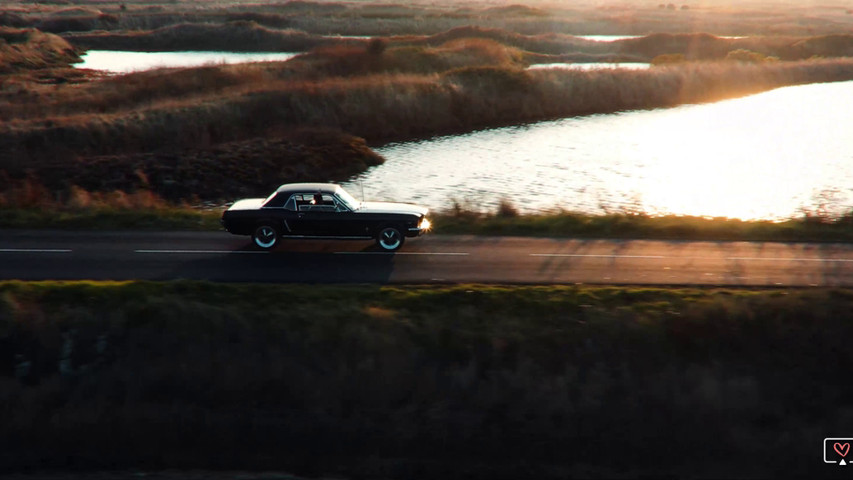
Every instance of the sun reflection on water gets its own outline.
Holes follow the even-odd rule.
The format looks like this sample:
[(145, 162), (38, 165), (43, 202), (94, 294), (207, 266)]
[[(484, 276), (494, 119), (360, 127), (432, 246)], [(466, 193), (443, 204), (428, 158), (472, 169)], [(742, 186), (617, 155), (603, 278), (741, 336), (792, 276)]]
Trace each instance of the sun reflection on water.
[(559, 209), (589, 213), (626, 210), (660, 214), (778, 220), (800, 215), (805, 210), (815, 211), (827, 197), (832, 197), (837, 213), (853, 209), (853, 137), (846, 131), (853, 122), (853, 82), (786, 87), (754, 96), (703, 105), (687, 105), (675, 108), (573, 118), (392, 145), (377, 149), (388, 161), (362, 175), (366, 195), (373, 199), (407, 199), (427, 204), (434, 209), (448, 208), (454, 200), (479, 208), (494, 208), (503, 197), (525, 212)]
[[(655, 213), (754, 219), (765, 218), (774, 219), (787, 218), (811, 207), (828, 191), (842, 185), (833, 176), (839, 174), (850, 179), (852, 164), (838, 165), (845, 152), (832, 148), (841, 141), (853, 146), (841, 130), (841, 117), (853, 120), (850, 111), (834, 111), (829, 122), (814, 113), (816, 99), (820, 105), (832, 104), (831, 94), (816, 88), (794, 87), (745, 98), (696, 107), (687, 107), (670, 111), (658, 121), (638, 127), (638, 133), (646, 138), (637, 154), (649, 156), (648, 180), (640, 193), (646, 210)], [(853, 159), (853, 150), (846, 150), (847, 159)]]

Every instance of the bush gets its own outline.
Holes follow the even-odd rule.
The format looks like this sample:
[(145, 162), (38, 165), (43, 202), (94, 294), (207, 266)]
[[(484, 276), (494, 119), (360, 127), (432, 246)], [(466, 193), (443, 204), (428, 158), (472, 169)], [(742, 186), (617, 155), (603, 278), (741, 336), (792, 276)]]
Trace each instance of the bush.
[(372, 55), (381, 55), (387, 48), (387, 41), (382, 38), (372, 38), (368, 43), (367, 48), (367, 52)]
[(658, 55), (653, 58), (650, 63), (653, 65), (666, 65), (683, 63), (687, 61), (685, 54), (666, 54)]
[(499, 202), (495, 215), (500, 218), (513, 218), (519, 216), (519, 211), (517, 207), (508, 199), (502, 198)]
[(725, 58), (726, 61), (734, 61), (748, 63), (754, 63), (775, 62), (779, 60), (778, 58), (769, 56), (756, 52), (744, 49), (729, 51)]

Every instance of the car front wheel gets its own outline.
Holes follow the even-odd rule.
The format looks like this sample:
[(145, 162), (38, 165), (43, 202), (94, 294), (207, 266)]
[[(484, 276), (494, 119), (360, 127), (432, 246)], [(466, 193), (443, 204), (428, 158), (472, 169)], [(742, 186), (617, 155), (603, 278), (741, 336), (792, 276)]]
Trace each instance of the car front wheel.
[(263, 224), (258, 226), (253, 234), (253, 241), (254, 245), (262, 249), (267, 250), (271, 249), (278, 243), (278, 231), (272, 226), (267, 224)]
[(398, 249), (403, 245), (405, 238), (399, 229), (390, 226), (386, 226), (381, 229), (378, 234), (376, 240), (379, 247), (386, 251), (394, 251)]

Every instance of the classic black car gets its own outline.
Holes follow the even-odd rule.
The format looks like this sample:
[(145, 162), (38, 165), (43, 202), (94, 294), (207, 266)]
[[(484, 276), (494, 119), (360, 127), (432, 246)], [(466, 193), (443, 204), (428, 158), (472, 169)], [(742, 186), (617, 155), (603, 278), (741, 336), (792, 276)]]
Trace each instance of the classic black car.
[(401, 203), (361, 202), (346, 192), (340, 185), (315, 183), (284, 184), (265, 199), (259, 198), (238, 200), (222, 214), (221, 223), (228, 232), (239, 235), (251, 235), (254, 245), (262, 249), (273, 249), (282, 237), (307, 238), (374, 239), (380, 248), (387, 251), (394, 251), (402, 246), (406, 237), (417, 237), (430, 229), (430, 222), (426, 217), (428, 209), (420, 206)]

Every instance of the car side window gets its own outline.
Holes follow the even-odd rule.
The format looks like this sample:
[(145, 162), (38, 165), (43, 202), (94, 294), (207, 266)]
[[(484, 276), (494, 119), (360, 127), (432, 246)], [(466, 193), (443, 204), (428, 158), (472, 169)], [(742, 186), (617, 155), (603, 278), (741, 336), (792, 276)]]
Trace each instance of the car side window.
[(343, 201), (336, 197), (333, 197), (334, 204), (337, 212), (349, 212), (350, 210), (344, 203)]
[(292, 211), (296, 211), (298, 210), (297, 205), (297, 198), (296, 200), (297, 195), (291, 195), (287, 201), (284, 205), (284, 209)]
[(320, 206), (323, 207), (321, 211), (328, 211), (333, 212), (337, 211), (337, 204), (336, 200), (333, 195), (329, 194), (322, 194), (322, 200)]
[(301, 212), (333, 212), (346, 211), (340, 207), (338, 200), (333, 195), (316, 193), (312, 194), (304, 193), (295, 194), (291, 197), (294, 203), (294, 207)]
[(279, 193), (267, 201), (263, 206), (263, 208), (284, 208), (285, 203), (288, 199), (287, 195), (283, 193)]
[(314, 195), (309, 193), (299, 193), (292, 196), (294, 200), (296, 209), (301, 212), (311, 211), (314, 204)]

